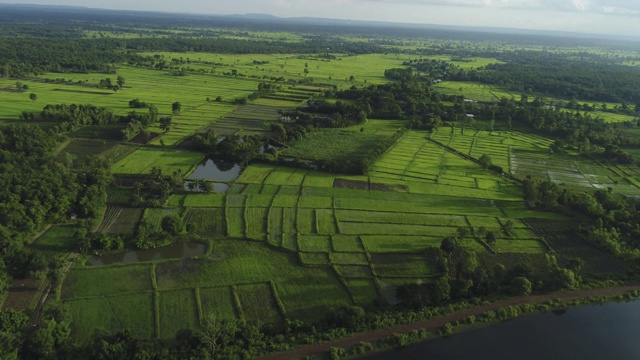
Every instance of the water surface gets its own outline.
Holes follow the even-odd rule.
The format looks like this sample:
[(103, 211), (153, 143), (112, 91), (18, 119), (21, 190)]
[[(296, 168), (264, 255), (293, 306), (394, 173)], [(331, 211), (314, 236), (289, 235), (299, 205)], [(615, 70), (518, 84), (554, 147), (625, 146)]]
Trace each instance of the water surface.
[(444, 338), (409, 346), (400, 350), (381, 353), (365, 357), (368, 360), (396, 359), (400, 360), (419, 359), (437, 359), (456, 360), (469, 359), (514, 360), (543, 360), (640, 359), (640, 343), (638, 335), (640, 328), (640, 301), (624, 303), (615, 303), (570, 309), (561, 313), (543, 313), (501, 323), (484, 328)]
[(239, 164), (228, 164), (220, 163), (216, 164), (212, 159), (207, 159), (204, 163), (200, 164), (188, 178), (193, 180), (198, 179), (223, 182), (233, 181), (238, 178), (241, 172), (242, 168)]
[(89, 266), (111, 265), (121, 263), (131, 263), (147, 261), (154, 261), (167, 259), (187, 258), (206, 254), (207, 249), (207, 245), (200, 243), (177, 243), (170, 245), (153, 249), (129, 251), (122, 253), (109, 254), (101, 256), (95, 256), (89, 259), (85, 264)]

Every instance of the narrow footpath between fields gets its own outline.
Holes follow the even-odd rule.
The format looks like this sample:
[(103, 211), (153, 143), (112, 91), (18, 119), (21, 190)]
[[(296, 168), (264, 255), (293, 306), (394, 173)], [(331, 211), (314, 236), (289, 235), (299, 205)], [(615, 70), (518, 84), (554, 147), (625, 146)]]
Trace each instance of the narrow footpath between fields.
[(471, 315), (478, 316), (487, 311), (492, 311), (504, 306), (542, 303), (550, 300), (557, 299), (568, 301), (583, 298), (603, 296), (613, 296), (619, 294), (624, 294), (636, 290), (640, 291), (640, 285), (623, 286), (575, 291), (559, 291), (546, 294), (511, 298), (489, 304), (455, 312), (441, 317), (426, 320), (411, 324), (401, 325), (391, 328), (356, 334), (350, 337), (330, 342), (302, 347), (286, 352), (269, 355), (259, 359), (264, 360), (277, 360), (300, 359), (330, 351), (331, 347), (346, 348), (357, 345), (361, 342), (373, 343), (385, 337), (395, 334), (400, 334), (422, 329), (434, 330), (448, 323), (463, 319)]

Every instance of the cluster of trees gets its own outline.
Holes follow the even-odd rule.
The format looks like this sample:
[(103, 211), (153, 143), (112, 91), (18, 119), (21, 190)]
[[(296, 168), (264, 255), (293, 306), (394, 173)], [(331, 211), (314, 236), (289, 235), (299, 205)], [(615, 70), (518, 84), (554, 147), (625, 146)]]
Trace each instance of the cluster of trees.
[(561, 268), (553, 255), (547, 255), (545, 264), (540, 268), (535, 269), (530, 263), (522, 262), (509, 269), (500, 263), (491, 268), (482, 266), (474, 251), (466, 249), (461, 245), (465, 241), (475, 241), (456, 237), (447, 237), (441, 242), (441, 247), (432, 254), (430, 249), (429, 257), (436, 258), (442, 275), (432, 284), (413, 284), (400, 286), (397, 290), (397, 297), (402, 305), (411, 308), (422, 308), (426, 306), (439, 306), (453, 301), (457, 301), (496, 294), (503, 294), (520, 296), (532, 293), (561, 289), (574, 289), (579, 286), (581, 279), (577, 273), (581, 270), (580, 260), (575, 262), (576, 266), (571, 268)]
[(115, 92), (122, 89), (124, 86), (125, 82), (125, 78), (121, 76), (118, 76), (115, 84), (113, 83), (111, 78), (109, 78), (101, 79), (98, 85), (99, 88), (103, 88), (112, 90)]
[(41, 272), (48, 267), (45, 261), (25, 245), (32, 235), (48, 224), (58, 222), (66, 222), (73, 214), (81, 219), (95, 219), (103, 210), (106, 199), (106, 186), (111, 180), (108, 162), (98, 158), (90, 158), (76, 170), (70, 168), (70, 164), (62, 164), (52, 157), (52, 151), (57, 144), (57, 137), (44, 132), (39, 127), (20, 125), (7, 125), (0, 128), (0, 292), (4, 291), (8, 285), (10, 277), (22, 278), (32, 273)]
[(149, 174), (145, 176), (139, 181), (134, 182), (133, 186), (135, 193), (132, 195), (131, 204), (137, 207), (142, 206), (157, 207), (161, 207), (165, 200), (174, 193), (176, 189), (184, 186), (185, 175), (180, 168), (170, 174), (165, 174), (161, 168), (157, 167), (152, 167)]
[(584, 53), (578, 56), (572, 53), (559, 53), (532, 51), (509, 51), (494, 54), (496, 58), (504, 62), (487, 65), (483, 68), (467, 70), (449, 62), (425, 59), (411, 61), (404, 63), (433, 79), (460, 81), (471, 81), (500, 86), (510, 91), (530, 93), (534, 92), (552, 95), (567, 99), (575, 98), (593, 101), (627, 103), (640, 106), (640, 92), (635, 85), (640, 81), (640, 74), (633, 67), (613, 63), (608, 59), (601, 58), (596, 55)]
[(523, 181), (525, 200), (529, 206), (547, 209), (554, 209), (561, 205), (567, 206), (593, 220), (588, 225), (581, 228), (581, 233), (586, 240), (614, 255), (624, 255), (636, 259), (640, 259), (640, 212), (640, 200), (615, 193), (609, 190), (598, 190), (591, 194), (584, 192), (574, 192), (564, 189), (552, 182), (528, 178)]
[(221, 137), (211, 130), (204, 134), (198, 134), (193, 137), (191, 146), (194, 150), (206, 153), (208, 158), (212, 159), (221, 170), (227, 170), (232, 168), (235, 164), (246, 165), (261, 155), (269, 155), (274, 158), (278, 157), (276, 148), (270, 148), (264, 151), (264, 147), (268, 147), (268, 141), (260, 136), (245, 136), (229, 135)]

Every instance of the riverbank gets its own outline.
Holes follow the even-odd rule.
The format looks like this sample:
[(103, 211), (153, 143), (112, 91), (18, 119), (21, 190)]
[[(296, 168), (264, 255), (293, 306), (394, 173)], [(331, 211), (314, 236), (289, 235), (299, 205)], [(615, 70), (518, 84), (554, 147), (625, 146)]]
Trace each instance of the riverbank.
[(317, 356), (327, 352), (334, 348), (347, 348), (358, 345), (362, 342), (374, 343), (394, 334), (404, 334), (418, 330), (436, 330), (448, 323), (464, 320), (470, 316), (479, 316), (488, 311), (493, 311), (506, 306), (517, 306), (527, 304), (538, 304), (554, 300), (565, 302), (584, 298), (597, 297), (611, 297), (635, 291), (640, 291), (640, 284), (574, 291), (559, 291), (545, 294), (511, 298), (480, 306), (459, 311), (443, 316), (414, 323), (396, 326), (391, 328), (362, 333), (338, 340), (325, 343), (306, 346), (286, 352), (269, 355), (261, 358), (263, 360), (274, 360), (301, 359), (309, 356)]

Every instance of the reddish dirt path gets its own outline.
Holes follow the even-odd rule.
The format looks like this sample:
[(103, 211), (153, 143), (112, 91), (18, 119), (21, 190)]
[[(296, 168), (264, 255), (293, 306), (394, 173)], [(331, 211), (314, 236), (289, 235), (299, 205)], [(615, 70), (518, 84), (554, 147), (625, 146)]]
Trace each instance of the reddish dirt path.
[(485, 312), (509, 305), (537, 304), (553, 299), (572, 300), (594, 296), (610, 296), (627, 293), (634, 290), (640, 290), (640, 285), (625, 286), (575, 291), (561, 291), (540, 295), (511, 298), (481, 306), (459, 311), (448, 315), (411, 324), (397, 326), (392, 328), (379, 330), (357, 334), (347, 338), (326, 343), (307, 346), (296, 349), (290, 351), (271, 355), (260, 358), (262, 360), (278, 360), (301, 359), (307, 356), (317, 355), (328, 351), (333, 347), (346, 348), (352, 346), (357, 345), (361, 342), (367, 342), (371, 343), (391, 335), (405, 333), (415, 330), (426, 329), (436, 329), (449, 322), (463, 319), (471, 315), (477, 316)]

